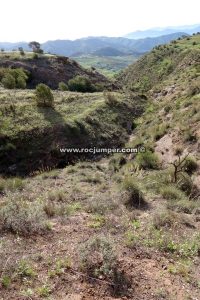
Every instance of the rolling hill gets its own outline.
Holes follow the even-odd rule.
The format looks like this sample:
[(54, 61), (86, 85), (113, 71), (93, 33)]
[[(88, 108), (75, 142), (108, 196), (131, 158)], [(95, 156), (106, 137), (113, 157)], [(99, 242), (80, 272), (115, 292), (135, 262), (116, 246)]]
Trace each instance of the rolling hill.
[[(186, 34), (183, 32), (176, 32), (168, 35), (151, 38), (136, 40), (132, 40), (127, 38), (119, 37), (91, 37), (74, 40), (75, 41), (69, 40), (62, 40), (48, 41), (42, 44), (41, 43), (41, 47), (46, 53), (50, 53), (58, 55), (68, 56), (72, 56), (78, 52), (82, 54), (90, 54), (98, 50), (110, 47), (125, 54), (129, 54), (134, 51), (142, 53), (149, 51), (155, 46), (163, 43), (167, 43), (174, 39)], [(28, 43), (4, 43), (0, 42), (0, 47), (7, 51), (11, 51), (18, 48), (18, 47), (23, 46), (25, 50), (28, 50)]]
[(4, 52), (0, 54), (0, 68), (23, 68), (29, 72), (29, 79), (27, 83), (27, 88), (34, 88), (38, 83), (42, 83), (46, 84), (53, 89), (57, 89), (60, 82), (64, 82), (66, 83), (71, 79), (78, 75), (88, 77), (92, 83), (99, 83), (105, 86), (111, 86), (111, 84), (106, 77), (96, 71), (87, 70), (82, 67), (75, 61), (66, 57), (51, 55), (47, 55), (47, 54), (36, 57), (30, 52), (26, 53), (22, 58), (18, 52), (14, 52), (8, 53)]

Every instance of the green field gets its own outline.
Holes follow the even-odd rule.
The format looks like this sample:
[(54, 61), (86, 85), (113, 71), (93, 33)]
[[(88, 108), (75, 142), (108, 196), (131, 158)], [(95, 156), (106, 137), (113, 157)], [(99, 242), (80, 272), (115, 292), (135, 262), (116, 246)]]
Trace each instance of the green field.
[(76, 61), (80, 63), (83, 67), (88, 68), (94, 67), (95, 68), (101, 73), (111, 78), (120, 71), (128, 66), (138, 59), (134, 56), (133, 55), (123, 56), (110, 56), (104, 57), (102, 56), (84, 55), (82, 56), (73, 57)]

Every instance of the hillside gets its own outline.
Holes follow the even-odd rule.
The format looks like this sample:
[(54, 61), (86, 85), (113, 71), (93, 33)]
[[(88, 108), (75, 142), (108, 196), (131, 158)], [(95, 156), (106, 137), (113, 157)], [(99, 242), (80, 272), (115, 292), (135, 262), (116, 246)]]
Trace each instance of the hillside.
[[(185, 153), (188, 152), (199, 162), (200, 157), (199, 154), (200, 120), (199, 115), (200, 72), (200, 35), (198, 34), (188, 38), (184, 38), (173, 42), (168, 45), (156, 47), (148, 54), (122, 72), (119, 78), (124, 88), (143, 93), (150, 99), (149, 105), (146, 112), (139, 121), (138, 131), (136, 130), (137, 141), (141, 140), (158, 151), (161, 158), (164, 164), (170, 163), (175, 158), (174, 154), (179, 146)], [(193, 179), (199, 186), (200, 182), (200, 177), (197, 173)], [(158, 116), (156, 120), (154, 116)]]
[(95, 71), (87, 70), (82, 67), (75, 61), (66, 57), (50, 55), (45, 54), (38, 57), (29, 52), (26, 52), (23, 57), (18, 54), (20, 53), (14, 52), (9, 53), (3, 52), (5, 53), (0, 53), (0, 68), (22, 68), (29, 72), (29, 79), (27, 83), (28, 88), (34, 88), (38, 83), (42, 83), (46, 84), (53, 89), (57, 89), (60, 82), (67, 82), (74, 77), (78, 75), (85, 76), (89, 78), (93, 84), (98, 83), (108, 87), (112, 84), (101, 74)]
[[(200, 35), (196, 35), (194, 36), (185, 38), (178, 40), (173, 41), (167, 45), (160, 46), (156, 47), (148, 54), (144, 56), (136, 63), (132, 65), (126, 69), (121, 73), (120, 80), (124, 85), (132, 90), (141, 90), (146, 91), (150, 90), (153, 86), (157, 86), (161, 83), (161, 87), (173, 84), (177, 85), (180, 84), (182, 85), (184, 80), (186, 85), (185, 88), (190, 85), (190, 80), (198, 78), (199, 70), (199, 63), (200, 41)], [(187, 76), (189, 76), (189, 81)]]
[(15, 174), (27, 174), (44, 167), (54, 168), (60, 166), (64, 166), (76, 160), (81, 158), (81, 155), (65, 155), (59, 152), (59, 148), (75, 147), (82, 148), (98, 146), (99, 147), (108, 147), (120, 145), (127, 139), (127, 127), (133, 113), (137, 114), (137, 101), (130, 100), (119, 94), (113, 95), (114, 100), (114, 104), (110, 104), (105, 95), (101, 93), (83, 94), (54, 91), (55, 104), (55, 108), (42, 108), (36, 106), (33, 91), (16, 91), (0, 89), (0, 110), (1, 118), (0, 141), (0, 156), (1, 160), (0, 173)]

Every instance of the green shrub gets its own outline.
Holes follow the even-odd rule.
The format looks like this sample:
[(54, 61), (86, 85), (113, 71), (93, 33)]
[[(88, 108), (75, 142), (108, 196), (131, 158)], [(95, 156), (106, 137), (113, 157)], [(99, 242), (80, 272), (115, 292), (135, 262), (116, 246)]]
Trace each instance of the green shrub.
[(169, 185), (167, 186), (161, 187), (160, 192), (160, 193), (165, 199), (170, 200), (175, 200), (182, 199), (186, 198), (185, 194), (180, 190), (174, 186), (173, 185)]
[(131, 207), (140, 207), (145, 205), (146, 204), (145, 201), (144, 196), (140, 188), (136, 178), (135, 178), (131, 176), (127, 176), (129, 177), (125, 177), (125, 178), (122, 185), (123, 190), (127, 193), (126, 194), (124, 202), (125, 205)]
[(29, 75), (28, 71), (27, 71), (22, 68), (11, 69), (9, 68), (2, 68), (0, 74), (0, 79), (2, 76), (2, 80), (1, 81), (4, 87), (10, 89), (18, 88), (21, 89), (25, 89), (26, 87), (26, 83), (28, 79), (28, 75)]
[(162, 125), (157, 126), (154, 133), (154, 137), (155, 141), (158, 141), (160, 139), (166, 134), (167, 130), (167, 126), (162, 124)]
[(37, 53), (33, 53), (32, 58), (33, 59), (38, 59), (39, 57)]
[(157, 194), (161, 193), (160, 192), (161, 187), (163, 187), (170, 184), (172, 181), (172, 173), (171, 169), (166, 169), (168, 170), (160, 170), (152, 171), (148, 176), (146, 179), (145, 184), (147, 189), (152, 191), (156, 193)]
[(172, 228), (170, 227), (175, 227), (177, 226), (179, 221), (179, 217), (176, 213), (169, 210), (167, 210), (160, 212), (156, 212), (153, 217), (153, 226), (157, 229), (161, 229), (163, 227)]
[(36, 274), (33, 268), (27, 261), (23, 260), (21, 260), (18, 265), (18, 267), (16, 271), (17, 271), (17, 275), (21, 277), (21, 278), (25, 278), (30, 277), (28, 278), (35, 277)]
[(184, 141), (187, 142), (196, 142), (197, 141), (197, 137), (191, 130), (187, 130), (184, 134)]
[(179, 172), (177, 176), (177, 180), (176, 184), (179, 189), (183, 191), (187, 194), (190, 195), (193, 189), (193, 183), (190, 177), (187, 173), (183, 172)]
[(104, 95), (105, 103), (110, 106), (112, 107), (117, 105), (116, 104), (118, 103), (118, 101), (114, 93), (108, 92), (104, 92)]
[(3, 78), (1, 82), (2, 82), (3, 86), (8, 89), (14, 89), (16, 88), (16, 84), (15, 79), (11, 74), (7, 73)]
[(158, 169), (159, 165), (159, 160), (156, 154), (152, 152), (147, 150), (146, 152), (137, 154), (135, 160), (139, 167), (145, 169)]
[(36, 89), (35, 93), (36, 97), (37, 106), (48, 107), (53, 107), (54, 105), (54, 98), (50, 88), (47, 85), (43, 84), (38, 84), (36, 88)]
[(81, 265), (81, 269), (88, 273), (89, 276), (97, 277), (102, 276), (106, 278), (109, 278), (113, 276), (113, 272), (115, 267), (116, 267), (117, 263), (116, 255), (112, 244), (106, 237), (100, 237), (102, 236), (99, 237), (91, 238), (81, 247), (80, 252)]
[(183, 212), (189, 214), (194, 213), (199, 209), (200, 205), (200, 201), (189, 200), (186, 198), (181, 200), (176, 201), (172, 201), (172, 200), (167, 203), (167, 208), (174, 210), (178, 212)]
[(67, 83), (66, 85), (64, 82), (60, 82), (59, 85), (59, 90), (63, 91), (67, 91), (68, 89)]
[(8, 289), (11, 284), (11, 277), (7, 275), (3, 275), (1, 279), (1, 283), (3, 287), (7, 289), (7, 287)]
[(25, 89), (26, 87), (26, 80), (21, 76), (20, 75), (17, 79), (17, 80), (16, 84), (17, 88), (21, 89)]
[(69, 80), (68, 83), (68, 87), (70, 91), (85, 92), (94, 92), (96, 91), (95, 87), (87, 77), (81, 76), (77, 75), (79, 76), (74, 77), (74, 78)]
[(198, 164), (196, 160), (194, 159), (196, 158), (191, 157), (187, 157), (185, 163), (185, 170), (188, 174), (192, 174), (194, 172), (198, 169)]
[(43, 209), (43, 205), (38, 202), (31, 203), (22, 199), (9, 199), (7, 203), (2, 206), (0, 210), (0, 217), (2, 224), (2, 230), (8, 231), (19, 234), (26, 235), (40, 233), (44, 232), (47, 228), (47, 217)]
[(0, 192), (5, 192), (9, 191), (13, 192), (17, 190), (22, 190), (24, 186), (24, 182), (21, 178), (15, 177), (14, 178), (10, 178), (6, 179), (0, 178)]

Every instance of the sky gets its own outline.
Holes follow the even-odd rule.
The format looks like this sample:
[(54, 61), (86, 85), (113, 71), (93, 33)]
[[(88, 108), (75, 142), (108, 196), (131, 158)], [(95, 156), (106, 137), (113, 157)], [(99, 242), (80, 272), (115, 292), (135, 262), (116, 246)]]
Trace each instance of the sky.
[(27, 0), (2, 0), (0, 3), (1, 16), (0, 14), (0, 42), (30, 41), (35, 40), (39, 42), (44, 42), (48, 40), (65, 39), (75, 39), (90, 36), (122, 36), (130, 32), (156, 27), (196, 24), (200, 22), (200, 0), (35, 0), (31, 1)]

